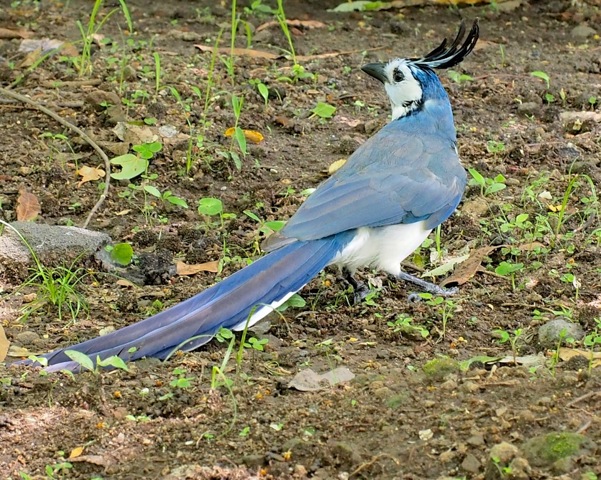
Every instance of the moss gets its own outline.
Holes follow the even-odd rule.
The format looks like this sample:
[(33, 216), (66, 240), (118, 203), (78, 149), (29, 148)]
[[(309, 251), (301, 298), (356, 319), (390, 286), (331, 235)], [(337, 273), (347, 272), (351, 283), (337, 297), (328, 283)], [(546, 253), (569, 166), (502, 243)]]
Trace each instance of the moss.
[(460, 371), (460, 364), (459, 362), (448, 357), (440, 357), (431, 360), (426, 363), (422, 368), (423, 371), (427, 376), (437, 380), (441, 380), (445, 378), (448, 374), (452, 373), (456, 373)]
[(532, 465), (539, 466), (550, 465), (558, 460), (572, 456), (578, 453), (589, 445), (590, 441), (584, 436), (576, 433), (564, 432), (559, 433), (551, 433), (534, 438), (525, 443), (523, 449), (524, 453)]

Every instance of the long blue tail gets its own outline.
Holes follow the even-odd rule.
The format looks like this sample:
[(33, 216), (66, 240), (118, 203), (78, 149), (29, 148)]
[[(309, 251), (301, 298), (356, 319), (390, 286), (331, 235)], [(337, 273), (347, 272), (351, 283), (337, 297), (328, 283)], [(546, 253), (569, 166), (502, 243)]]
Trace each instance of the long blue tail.
[(95, 362), (98, 355), (101, 359), (116, 355), (129, 362), (143, 357), (155, 357), (163, 359), (176, 349), (192, 350), (210, 341), (221, 327), (232, 329), (243, 328), (246, 323), (255, 323), (300, 289), (319, 273), (349, 241), (348, 234), (339, 234), (324, 239), (292, 243), (265, 256), (208, 289), (158, 314), (108, 334), (43, 355), (48, 361), (48, 371), (80, 370), (80, 365), (65, 355), (65, 350), (75, 350), (86, 354)]

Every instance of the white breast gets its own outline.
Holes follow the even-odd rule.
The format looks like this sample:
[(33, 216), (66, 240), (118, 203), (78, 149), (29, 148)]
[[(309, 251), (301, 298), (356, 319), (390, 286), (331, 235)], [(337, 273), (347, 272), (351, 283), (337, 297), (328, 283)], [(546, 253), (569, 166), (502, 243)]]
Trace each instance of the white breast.
[(332, 260), (331, 264), (346, 268), (352, 272), (363, 267), (372, 267), (396, 276), (401, 272), (400, 263), (422, 244), (431, 231), (425, 227), (425, 222), (409, 223), (375, 228), (365, 227), (359, 228), (354, 239)]

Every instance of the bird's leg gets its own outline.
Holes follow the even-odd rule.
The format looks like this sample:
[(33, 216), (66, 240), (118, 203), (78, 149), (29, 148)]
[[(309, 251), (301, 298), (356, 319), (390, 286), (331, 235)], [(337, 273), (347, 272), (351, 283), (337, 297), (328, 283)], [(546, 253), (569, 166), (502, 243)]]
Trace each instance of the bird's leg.
[(345, 281), (350, 285), (351, 285), (354, 291), (353, 304), (358, 304), (366, 298), (370, 291), (366, 284), (362, 282), (355, 279), (350, 271), (344, 266), (342, 270), (342, 275)]
[[(425, 292), (440, 296), (447, 297), (455, 294), (460, 290), (456, 287), (450, 288), (441, 287), (418, 277), (409, 274), (402, 271), (394, 277), (406, 282), (410, 282), (420, 287)], [(409, 300), (414, 301), (419, 300), (419, 294), (413, 293), (409, 295)]]

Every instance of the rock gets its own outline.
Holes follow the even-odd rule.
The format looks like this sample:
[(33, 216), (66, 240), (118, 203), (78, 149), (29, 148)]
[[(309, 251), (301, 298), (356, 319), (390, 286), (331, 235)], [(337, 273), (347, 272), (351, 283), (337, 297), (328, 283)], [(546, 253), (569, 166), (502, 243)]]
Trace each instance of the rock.
[(489, 203), (484, 197), (479, 196), (472, 199), (466, 200), (463, 204), (461, 208), (462, 213), (463, 213), (474, 219), (478, 220), (484, 216), (488, 211), (489, 207)]
[(468, 453), (461, 464), (461, 468), (466, 471), (470, 473), (476, 474), (480, 472), (481, 464), (479, 460), (472, 454)]
[(564, 344), (567, 339), (572, 339), (577, 341), (583, 339), (586, 334), (580, 325), (576, 323), (568, 321), (562, 318), (557, 318), (546, 323), (539, 328), (538, 333), (539, 343), (545, 348), (555, 348), (559, 343)]
[(580, 434), (569, 432), (554, 432), (535, 437), (527, 441), (522, 448), (525, 457), (531, 465), (538, 467), (547, 467), (554, 464), (560, 460), (576, 456), (580, 456), (585, 454), (595, 448), (595, 444), (585, 436)]
[[(29, 222), (14, 222), (10, 225), (20, 232), (37, 256), (41, 263), (47, 266), (56, 265), (66, 265), (80, 257), (90, 256), (110, 242), (111, 238), (106, 234), (99, 232), (76, 227), (54, 226)], [(13, 230), (7, 228), (0, 238), (0, 274), (10, 274), (20, 278), (29, 273), (26, 267), (31, 264), (32, 260), (29, 250)]]
[(511, 444), (506, 442), (502, 442), (493, 446), (489, 452), (485, 473), (485, 480), (501, 480), (505, 478), (503, 471), (508, 468), (513, 461), (518, 458), (519, 451), (518, 448)]
[(36, 332), (30, 331), (23, 331), (15, 336), (15, 340), (22, 345), (29, 345), (33, 344), (37, 341), (39, 340), (40, 336)]
[(597, 34), (596, 30), (592, 28), (587, 25), (578, 25), (571, 30), (570, 35), (573, 39), (578, 41), (582, 41)]
[(517, 110), (518, 114), (524, 116), (536, 116), (540, 114), (541, 110), (541, 105), (535, 102), (525, 102), (518, 105)]

